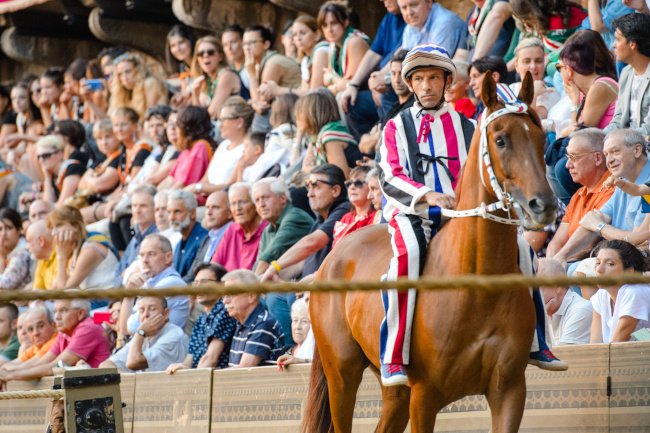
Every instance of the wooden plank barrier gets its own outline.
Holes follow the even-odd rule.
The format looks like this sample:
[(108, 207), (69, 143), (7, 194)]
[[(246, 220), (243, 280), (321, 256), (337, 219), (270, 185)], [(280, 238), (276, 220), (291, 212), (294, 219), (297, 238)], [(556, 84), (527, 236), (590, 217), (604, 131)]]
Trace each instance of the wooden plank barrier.
[[(274, 367), (216, 370), (182, 370), (171, 376), (160, 373), (123, 374), (121, 383), (122, 399), (128, 405), (124, 410), (125, 432), (138, 433), (241, 433), (262, 429), (266, 433), (283, 433), (298, 432), (308, 388), (310, 365), (296, 365), (281, 374)], [(555, 352), (571, 364), (568, 372), (549, 372), (531, 366), (527, 370), (527, 394), (526, 409), (521, 429), (522, 433), (568, 432), (575, 433), (650, 433), (650, 343), (607, 344), (555, 348)], [(470, 396), (445, 407), (437, 419), (436, 432), (486, 433), (490, 426), (489, 409), (484, 397)], [(0, 432), (42, 432), (47, 422), (50, 402), (44, 399), (32, 400), (0, 401)], [(377, 378), (368, 370), (359, 389), (355, 415), (354, 433), (373, 433), (381, 408), (381, 400)], [(52, 377), (41, 381), (10, 383), (10, 390), (51, 388)]]

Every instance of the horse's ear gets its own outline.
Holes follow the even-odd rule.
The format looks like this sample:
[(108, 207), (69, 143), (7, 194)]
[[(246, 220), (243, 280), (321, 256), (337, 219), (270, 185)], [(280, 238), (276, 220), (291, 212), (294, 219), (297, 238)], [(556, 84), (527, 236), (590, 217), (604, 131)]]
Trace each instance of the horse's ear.
[(496, 110), (498, 103), (496, 91), (496, 84), (492, 76), (492, 71), (489, 70), (485, 73), (481, 88), (481, 98), (485, 107), (489, 109), (491, 112)]
[(534, 97), (534, 85), (532, 75), (528, 70), (525, 75), (519, 92), (518, 99), (525, 103), (529, 106), (532, 102)]

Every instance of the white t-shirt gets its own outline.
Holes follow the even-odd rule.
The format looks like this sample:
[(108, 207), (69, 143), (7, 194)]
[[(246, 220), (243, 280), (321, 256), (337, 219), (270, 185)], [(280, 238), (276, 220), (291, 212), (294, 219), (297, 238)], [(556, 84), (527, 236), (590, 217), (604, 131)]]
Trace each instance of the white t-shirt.
[(211, 160), (207, 170), (209, 183), (216, 185), (224, 184), (229, 181), (237, 163), (242, 156), (244, 147), (243, 143), (238, 145), (232, 149), (227, 149), (231, 142), (228, 140), (224, 140), (217, 148)]
[(634, 128), (638, 128), (641, 124), (640, 119), (639, 105), (640, 91), (640, 87), (644, 77), (641, 75), (637, 75), (635, 74), (632, 80), (631, 90), (630, 109), (630, 126)]
[(591, 303), (574, 292), (569, 290), (566, 294), (559, 309), (551, 318), (550, 323), (552, 331), (552, 336), (553, 346), (569, 344), (585, 344), (589, 343), (591, 326), (593, 311)]
[(650, 327), (650, 285), (642, 284), (634, 284), (632, 285), (623, 285), (618, 292), (613, 312), (611, 308), (610, 296), (607, 291), (603, 289), (598, 290), (591, 298), (591, 302), (595, 312), (601, 316), (603, 343), (610, 343), (618, 323), (619, 317), (628, 316), (638, 319), (639, 321), (633, 332), (643, 328)]
[[(546, 108), (547, 112), (559, 102), (562, 96), (552, 87), (547, 87), (546, 92), (538, 96), (536, 102), (537, 106), (542, 106)], [(516, 95), (520, 93), (522, 82), (519, 82), (508, 85)]]

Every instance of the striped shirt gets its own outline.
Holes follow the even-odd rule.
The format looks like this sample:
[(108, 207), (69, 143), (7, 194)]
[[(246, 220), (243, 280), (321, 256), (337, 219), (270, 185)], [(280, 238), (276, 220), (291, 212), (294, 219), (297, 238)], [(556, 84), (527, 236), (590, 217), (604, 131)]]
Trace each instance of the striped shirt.
[[(467, 158), (467, 149), (469, 145), (465, 140), (461, 115), (445, 106), (438, 111), (424, 110), (418, 103), (407, 110), (412, 117), (419, 143), (408, 142), (401, 116), (397, 115), (387, 123), (383, 131), (378, 168), (381, 187), (387, 202), (383, 209), (384, 217), (388, 221), (397, 213), (416, 215), (422, 218), (435, 219), (432, 215), (440, 210), (436, 207), (430, 209), (426, 202), (419, 200), (427, 193), (432, 191), (453, 195), (455, 186), (459, 179), (461, 169)], [(409, 146), (416, 146), (416, 153), (432, 157), (444, 157), (438, 163), (423, 160), (419, 163), (409, 161)], [(424, 184), (414, 181), (414, 170), (420, 170), (424, 177)], [(449, 170), (444, 170), (443, 164)], [(419, 166), (413, 168), (411, 164)]]
[(346, 143), (346, 147), (344, 151), (349, 167), (354, 167), (355, 158), (360, 159), (360, 153), (358, 149), (356, 141), (349, 131), (345, 123), (339, 120), (330, 122), (324, 125), (321, 129), (316, 139), (315, 145), (316, 153), (316, 165), (321, 165), (329, 162), (327, 158), (326, 147), (327, 143), (335, 141)]
[(274, 319), (260, 302), (243, 324), (238, 324), (234, 335), (232, 341), (228, 363), (229, 367), (235, 367), (239, 365), (242, 357), (245, 353), (258, 356), (262, 358), (261, 365), (267, 360), (275, 360), (282, 354), (284, 345), (284, 334), (280, 324), (275, 318)]

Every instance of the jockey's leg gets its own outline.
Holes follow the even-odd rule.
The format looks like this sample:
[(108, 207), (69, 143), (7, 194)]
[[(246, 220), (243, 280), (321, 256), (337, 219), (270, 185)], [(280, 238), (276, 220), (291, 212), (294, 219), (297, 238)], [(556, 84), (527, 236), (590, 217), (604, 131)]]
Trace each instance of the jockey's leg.
[[(381, 327), (380, 340), (380, 354), (383, 367), (382, 376), (385, 385), (397, 385), (406, 383), (405, 373), (401, 366), (409, 364), (409, 355), (411, 328), (416, 297), (416, 289), (409, 289), (408, 291), (386, 290), (382, 295), (386, 315)], [(400, 277), (407, 277), (414, 280), (418, 279), (423, 265), (428, 243), (431, 235), (431, 222), (412, 215), (397, 214), (389, 223), (389, 230), (393, 254), (387, 275), (387, 280), (395, 280)], [(395, 374), (395, 383), (391, 383), (387, 378)]]

